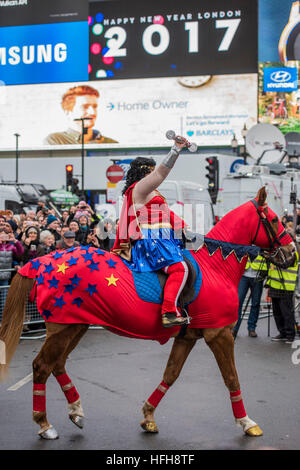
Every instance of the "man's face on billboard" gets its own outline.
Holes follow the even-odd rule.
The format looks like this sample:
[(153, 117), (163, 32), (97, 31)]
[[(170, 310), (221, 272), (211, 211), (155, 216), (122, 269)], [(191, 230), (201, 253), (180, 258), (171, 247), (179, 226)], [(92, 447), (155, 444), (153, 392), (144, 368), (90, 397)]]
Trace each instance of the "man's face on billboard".
[(83, 118), (92, 118), (84, 120), (84, 127), (89, 128), (93, 128), (97, 117), (98, 99), (96, 96), (90, 95), (85, 95), (81, 96), (77, 96), (73, 109), (66, 114), (68, 114), (68, 118), (71, 124), (72, 124), (72, 128), (76, 128), (80, 133), (82, 129), (82, 121), (74, 121), (74, 119)]

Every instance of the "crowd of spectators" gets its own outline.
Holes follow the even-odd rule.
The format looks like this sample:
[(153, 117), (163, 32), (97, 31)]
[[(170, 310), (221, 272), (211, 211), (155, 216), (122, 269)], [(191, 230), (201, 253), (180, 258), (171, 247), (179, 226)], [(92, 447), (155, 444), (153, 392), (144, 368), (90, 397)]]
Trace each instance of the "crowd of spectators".
[(100, 219), (88, 203), (81, 201), (76, 205), (62, 211), (61, 216), (56, 215), (55, 210), (49, 209), (43, 201), (39, 201), (37, 209), (17, 214), (9, 210), (0, 212), (0, 285), (8, 285), (13, 274), (30, 260), (60, 249), (65, 249), (81, 245), (90, 245), (108, 251), (112, 248), (115, 238), (117, 223), (111, 219)]

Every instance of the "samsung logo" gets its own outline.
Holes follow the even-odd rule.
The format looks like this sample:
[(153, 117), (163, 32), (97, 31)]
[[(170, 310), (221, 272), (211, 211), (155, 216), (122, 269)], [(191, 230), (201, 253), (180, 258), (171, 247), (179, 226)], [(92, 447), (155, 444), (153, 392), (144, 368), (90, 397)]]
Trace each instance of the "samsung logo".
[(291, 80), (292, 77), (290, 73), (286, 71), (275, 71), (277, 72), (273, 72), (270, 76), (271, 80), (278, 83), (285, 83)]
[(44, 45), (33, 45), (20, 47), (18, 46), (13, 46), (8, 49), (4, 47), (0, 47), (0, 65), (4, 66), (8, 64), (13, 65), (17, 65), (21, 63), (26, 64), (40, 63), (63, 62), (67, 59), (67, 45), (63, 43), (59, 43), (55, 45), (50, 44)]

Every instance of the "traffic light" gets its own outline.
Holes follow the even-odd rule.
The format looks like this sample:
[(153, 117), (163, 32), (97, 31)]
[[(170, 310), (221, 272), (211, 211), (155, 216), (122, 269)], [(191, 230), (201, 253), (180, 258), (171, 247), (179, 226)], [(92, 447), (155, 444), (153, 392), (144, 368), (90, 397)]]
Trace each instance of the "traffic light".
[(67, 164), (65, 168), (66, 170), (66, 189), (69, 191), (71, 191), (72, 187), (73, 177), (73, 165), (69, 164)]
[(73, 178), (72, 181), (72, 187), (71, 189), (73, 194), (79, 194), (80, 192), (78, 184), (79, 184), (79, 180), (75, 178)]
[(208, 178), (208, 190), (210, 194), (212, 201), (214, 204), (216, 203), (219, 186), (219, 162), (217, 157), (207, 157), (206, 160), (208, 164), (205, 168), (207, 171), (206, 178)]

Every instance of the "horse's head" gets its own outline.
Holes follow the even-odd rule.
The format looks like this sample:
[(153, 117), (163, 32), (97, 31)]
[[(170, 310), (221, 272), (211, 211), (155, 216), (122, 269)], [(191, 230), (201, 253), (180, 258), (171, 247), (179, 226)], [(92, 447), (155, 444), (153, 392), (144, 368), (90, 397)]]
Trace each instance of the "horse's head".
[(256, 231), (252, 239), (252, 243), (263, 249), (262, 253), (266, 259), (270, 261), (277, 266), (284, 268), (291, 266), (295, 263), (296, 257), (296, 247), (291, 237), (287, 232), (277, 216), (268, 206), (266, 202), (267, 195), (265, 187), (262, 187), (258, 192), (256, 198), (251, 201), (255, 206), (258, 217)]

